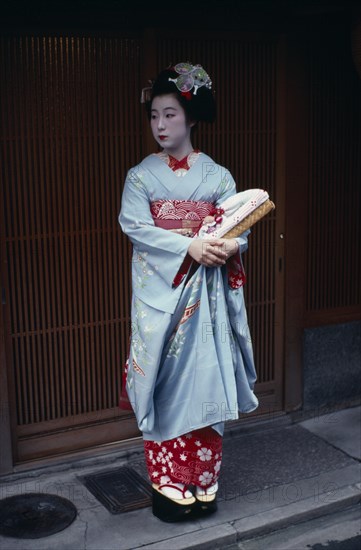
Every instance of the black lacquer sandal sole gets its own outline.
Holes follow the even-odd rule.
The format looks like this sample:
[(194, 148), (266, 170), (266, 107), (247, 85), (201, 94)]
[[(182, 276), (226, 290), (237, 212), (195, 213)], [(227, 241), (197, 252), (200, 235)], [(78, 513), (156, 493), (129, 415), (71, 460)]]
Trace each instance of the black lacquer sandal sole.
[(152, 511), (154, 516), (161, 520), (165, 522), (175, 522), (184, 521), (188, 519), (192, 519), (193, 514), (192, 513), (195, 502), (191, 504), (180, 504), (173, 500), (165, 496), (155, 489), (153, 487), (152, 492)]
[(201, 516), (205, 516), (216, 512), (218, 508), (217, 499), (217, 498), (212, 499), (214, 500), (208, 501), (203, 501), (197, 498), (196, 497), (196, 501), (193, 507), (193, 515), (195, 515), (199, 517)]

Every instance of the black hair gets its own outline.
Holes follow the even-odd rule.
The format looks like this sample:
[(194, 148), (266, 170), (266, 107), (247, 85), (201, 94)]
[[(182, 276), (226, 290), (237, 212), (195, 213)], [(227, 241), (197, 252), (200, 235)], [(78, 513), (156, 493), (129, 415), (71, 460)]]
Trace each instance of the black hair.
[(150, 119), (151, 115), (151, 107), (153, 99), (158, 96), (169, 94), (175, 95), (180, 104), (184, 109), (186, 116), (189, 121), (200, 122), (200, 121), (209, 122), (214, 122), (216, 115), (216, 106), (212, 90), (204, 86), (198, 88), (195, 95), (192, 90), (184, 95), (178, 88), (175, 83), (169, 80), (169, 78), (176, 79), (179, 75), (173, 68), (162, 70), (152, 85), (150, 100), (145, 103), (148, 118)]

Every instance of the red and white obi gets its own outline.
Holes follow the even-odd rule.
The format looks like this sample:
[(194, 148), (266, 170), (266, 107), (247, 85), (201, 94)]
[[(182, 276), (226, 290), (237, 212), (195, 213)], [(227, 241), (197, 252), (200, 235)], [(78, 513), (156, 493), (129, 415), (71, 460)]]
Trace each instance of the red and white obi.
[[(175, 200), (167, 199), (153, 201), (150, 206), (151, 213), (155, 225), (164, 229), (178, 232), (191, 238), (195, 237), (202, 226), (204, 218), (208, 216), (217, 216), (218, 210), (212, 203), (204, 201), (180, 200)], [(236, 254), (227, 260), (228, 285), (234, 289), (239, 288), (245, 284), (245, 275), (239, 251)], [(196, 262), (187, 254), (173, 282), (173, 287), (178, 286), (183, 280), (187, 274), (192, 264)]]

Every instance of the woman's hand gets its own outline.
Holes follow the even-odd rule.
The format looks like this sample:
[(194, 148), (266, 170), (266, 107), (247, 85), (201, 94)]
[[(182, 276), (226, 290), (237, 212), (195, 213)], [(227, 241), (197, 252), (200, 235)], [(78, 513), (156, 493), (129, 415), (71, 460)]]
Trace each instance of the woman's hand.
[(238, 250), (238, 242), (234, 239), (193, 239), (188, 249), (188, 252), (191, 257), (200, 264), (209, 267), (218, 267), (224, 265), (229, 257), (235, 254)]

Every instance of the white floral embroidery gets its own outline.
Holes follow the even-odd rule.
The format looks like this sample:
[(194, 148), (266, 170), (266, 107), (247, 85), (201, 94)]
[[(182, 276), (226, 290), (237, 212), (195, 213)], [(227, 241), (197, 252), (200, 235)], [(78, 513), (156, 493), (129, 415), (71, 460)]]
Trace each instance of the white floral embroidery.
[(195, 445), (200, 447), (201, 445), (201, 443), (198, 439), (195, 443)]
[(142, 172), (139, 166), (135, 166), (135, 167), (128, 171), (127, 178), (137, 189), (141, 189), (145, 190), (146, 188), (144, 182), (141, 180), (144, 180), (144, 172)]
[(161, 451), (158, 452), (156, 458), (156, 462), (153, 458), (153, 465), (157, 462), (162, 464), (165, 466), (169, 465), (170, 466), (172, 464), (171, 459), (173, 457), (173, 453), (171, 452), (168, 453), (166, 447), (163, 446)]
[(131, 343), (133, 358), (140, 366), (147, 365), (149, 362), (149, 355), (147, 352), (147, 343), (149, 340), (154, 329), (150, 327), (150, 330), (142, 330), (140, 320), (147, 316), (147, 314), (141, 301), (136, 298), (134, 302), (134, 312), (132, 328), (131, 333)]
[(158, 477), (159, 476), (159, 472), (158, 471), (154, 471), (152, 474), (153, 477)]
[(150, 277), (154, 274), (153, 270), (149, 268), (147, 260), (148, 252), (145, 251), (134, 253), (132, 262), (140, 266), (140, 269), (143, 275), (140, 274), (138, 269), (137, 279), (137, 283), (138, 287), (143, 288), (147, 285), (149, 277)]
[(167, 467), (163, 466), (162, 468), (162, 472), (165, 473), (167, 472)]
[(211, 450), (204, 447), (197, 451), (197, 455), (199, 456), (201, 461), (207, 461), (211, 460), (212, 455), (212, 451)]
[(221, 291), (223, 292), (220, 281), (214, 284), (214, 277), (211, 277), (208, 273), (207, 280), (207, 287), (210, 298), (209, 304), (210, 308), (210, 312), (213, 332), (219, 328), (214, 325), (216, 313), (217, 300), (220, 295)]
[(212, 482), (213, 474), (211, 473), (206, 471), (198, 477), (201, 484), (202, 485), (207, 485)]
[(180, 457), (180, 458), (182, 461), (186, 461), (187, 460), (187, 456), (185, 454), (181, 454)]
[(167, 355), (167, 357), (176, 357), (180, 354), (181, 350), (185, 343), (186, 339), (185, 331), (180, 327), (179, 326), (176, 333), (172, 335), (171, 343)]
[(218, 473), (220, 469), (221, 465), (221, 461), (217, 461), (214, 467), (215, 474), (216, 473)]
[(149, 457), (152, 461), (153, 457), (153, 450), (149, 450)]

